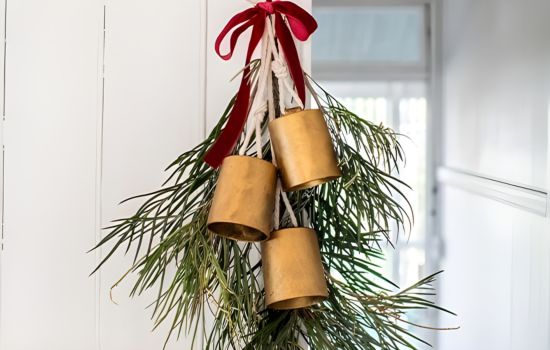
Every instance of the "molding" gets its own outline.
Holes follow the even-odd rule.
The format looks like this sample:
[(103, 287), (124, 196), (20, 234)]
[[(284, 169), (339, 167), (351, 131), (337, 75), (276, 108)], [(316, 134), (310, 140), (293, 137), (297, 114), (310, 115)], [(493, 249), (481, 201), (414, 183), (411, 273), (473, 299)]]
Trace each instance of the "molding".
[(7, 41), (7, 18), (8, 0), (4, 0), (0, 5), (0, 18), (4, 21), (0, 26), (0, 40), (4, 40), (0, 44), (0, 129), (0, 340), (3, 334), (2, 309), (3, 300), (2, 296), (3, 264), (4, 238), (5, 240), (4, 227), (4, 201), (5, 197), (4, 184), (4, 161), (5, 157), (4, 136), (4, 124), (6, 116), (6, 95), (5, 91), (6, 83), (6, 63)]
[(451, 186), (516, 207), (544, 217), (548, 216), (548, 205), (549, 195), (547, 191), (542, 189), (520, 184), (510, 182), (482, 175), (448, 167), (439, 167), (437, 171), (437, 181), (442, 184)]
[[(101, 241), (103, 228), (102, 222), (103, 216), (103, 209), (102, 205), (103, 201), (103, 171), (104, 141), (105, 89), (106, 76), (105, 64), (106, 52), (107, 24), (108, 5), (106, 1), (97, 0), (98, 32), (97, 72), (96, 137), (96, 154), (95, 177), (95, 245)], [(95, 350), (102, 350), (102, 329), (101, 325), (103, 317), (102, 312), (102, 298), (101, 281), (102, 271), (97, 271), (93, 277), (95, 285)], [(100, 247), (94, 251), (95, 263), (96, 267), (102, 261), (103, 255), (103, 249)]]

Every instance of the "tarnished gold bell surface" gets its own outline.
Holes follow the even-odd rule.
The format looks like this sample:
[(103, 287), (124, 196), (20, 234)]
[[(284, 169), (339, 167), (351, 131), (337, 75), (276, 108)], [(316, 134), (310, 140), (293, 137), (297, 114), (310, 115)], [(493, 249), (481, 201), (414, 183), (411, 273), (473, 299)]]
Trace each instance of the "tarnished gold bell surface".
[(328, 297), (328, 292), (318, 245), (317, 236), (314, 230), (307, 228), (289, 228), (275, 231), (271, 234), (271, 238), (261, 244), (264, 285), (266, 293), (266, 307), (273, 309), (284, 310), (309, 307), (322, 301)]
[(220, 172), (207, 223), (209, 230), (221, 236), (240, 241), (262, 241), (269, 238), (274, 208), (277, 173), (275, 166), (269, 162), (257, 158), (245, 156), (229, 156), (224, 159)]
[(269, 130), (283, 185), (284, 191), (295, 191), (313, 187), (340, 177), (341, 173), (328, 128), (321, 111), (315, 108), (314, 110), (292, 111), (288, 114), (269, 123)]

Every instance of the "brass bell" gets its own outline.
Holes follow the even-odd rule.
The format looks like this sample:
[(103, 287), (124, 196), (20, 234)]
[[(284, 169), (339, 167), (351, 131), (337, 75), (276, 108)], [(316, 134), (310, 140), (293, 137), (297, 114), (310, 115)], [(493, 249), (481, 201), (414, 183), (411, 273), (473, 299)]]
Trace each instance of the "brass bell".
[(320, 109), (292, 111), (287, 114), (270, 122), (269, 129), (274, 151), (280, 170), (284, 191), (295, 191), (310, 188), (338, 178), (341, 174), (331, 137), (325, 120)]
[(275, 231), (272, 234), (270, 240), (261, 243), (261, 248), (266, 307), (273, 309), (284, 310), (308, 307), (321, 302), (328, 297), (328, 292), (318, 244), (316, 232), (308, 228), (288, 228)]
[(276, 167), (270, 162), (257, 158), (245, 156), (230, 156), (225, 158), (222, 164), (207, 223), (208, 229), (216, 234), (230, 239), (244, 241), (262, 241), (268, 239), (271, 231), (272, 217), (274, 209), (277, 174)]

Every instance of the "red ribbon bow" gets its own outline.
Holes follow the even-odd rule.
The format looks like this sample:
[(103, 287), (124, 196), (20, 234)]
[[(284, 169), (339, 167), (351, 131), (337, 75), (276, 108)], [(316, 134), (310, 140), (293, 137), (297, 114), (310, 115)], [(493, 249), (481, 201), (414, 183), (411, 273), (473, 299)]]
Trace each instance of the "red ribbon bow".
[[(244, 128), (248, 115), (251, 87), (248, 78), (250, 70), (248, 66), (254, 51), (263, 36), (267, 16), (274, 15), (275, 19), (275, 31), (288, 65), (291, 76), (294, 81), (299, 98), (305, 103), (305, 81), (297, 50), (292, 35), (301, 41), (307, 40), (317, 27), (316, 21), (309, 13), (299, 6), (289, 1), (274, 1), (268, 0), (258, 4), (254, 7), (237, 14), (229, 21), (217, 38), (215, 45), (216, 52), (223, 60), (229, 60), (232, 56), (238, 39), (248, 28), (252, 27), (252, 33), (247, 52), (245, 66), (239, 90), (232, 110), (225, 127), (218, 138), (205, 156), (205, 162), (214, 168), (219, 167), (225, 157), (233, 151)], [(225, 37), (233, 30), (230, 39), (230, 51), (224, 55), (220, 53), (220, 46)], [(283, 14), (288, 22), (284, 22)]]

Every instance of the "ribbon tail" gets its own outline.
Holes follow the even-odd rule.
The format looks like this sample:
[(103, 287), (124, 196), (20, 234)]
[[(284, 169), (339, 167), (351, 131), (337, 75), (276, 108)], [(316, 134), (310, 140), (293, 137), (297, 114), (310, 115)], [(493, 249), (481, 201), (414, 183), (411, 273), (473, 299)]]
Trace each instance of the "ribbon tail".
[(204, 161), (213, 168), (218, 168), (222, 163), (225, 157), (231, 153), (235, 147), (245, 126), (248, 115), (250, 92), (250, 86), (247, 80), (248, 68), (243, 74), (241, 85), (232, 110), (224, 128), (215, 142), (204, 157)]
[(204, 161), (212, 167), (217, 169), (222, 163), (224, 158), (232, 153), (242, 133), (248, 118), (250, 103), (250, 98), (251, 88), (249, 80), (250, 69), (247, 65), (250, 63), (252, 54), (259, 43), (263, 34), (265, 27), (265, 15), (263, 16), (256, 16), (252, 22), (253, 28), (246, 59), (246, 68), (243, 72), (241, 83), (234, 105), (225, 127), (220, 134), (218, 138), (209, 150), (205, 156)]
[(295, 84), (298, 95), (305, 105), (305, 83), (304, 76), (297, 50), (292, 35), (280, 13), (276, 13), (275, 28), (280, 44), (286, 58), (290, 73)]

